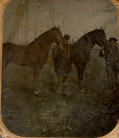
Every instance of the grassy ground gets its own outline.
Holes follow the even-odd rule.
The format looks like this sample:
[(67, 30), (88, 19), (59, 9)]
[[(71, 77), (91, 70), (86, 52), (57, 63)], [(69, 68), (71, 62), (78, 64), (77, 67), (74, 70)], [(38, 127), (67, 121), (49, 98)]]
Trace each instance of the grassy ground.
[(2, 87), (2, 118), (5, 125), (10, 131), (17, 135), (24, 137), (52, 136), (57, 137), (55, 136), (80, 137), (93, 137), (102, 136), (108, 133), (116, 126), (118, 118), (119, 104), (118, 100), (119, 96), (118, 92), (108, 93), (106, 92), (107, 86), (107, 82), (104, 63), (104, 59), (99, 59), (97, 55), (96, 57), (92, 56), (90, 63), (90, 65), (85, 72), (83, 82), (85, 92), (79, 92), (78, 84), (77, 71), (73, 70), (73, 71), (70, 75), (70, 81), (65, 91), (65, 95), (58, 95), (55, 82), (55, 77), (53, 69), (53, 63), (51, 58), (49, 58), (48, 64), (45, 65), (39, 78), (39, 88), (43, 92), (39, 95), (35, 95), (32, 93), (33, 87), (33, 73), (31, 68), (25, 67), (23, 68), (19, 66), (11, 64), (6, 69), (3, 74)]

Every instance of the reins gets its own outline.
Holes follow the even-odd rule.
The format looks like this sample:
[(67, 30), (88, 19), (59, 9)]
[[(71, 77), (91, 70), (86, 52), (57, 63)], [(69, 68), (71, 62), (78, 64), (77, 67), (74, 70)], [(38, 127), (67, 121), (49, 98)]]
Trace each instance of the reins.
[[(85, 36), (87, 39), (90, 46), (94, 45), (93, 44), (93, 43), (90, 38), (88, 34), (85, 35)], [(88, 69), (90, 67), (94, 64), (95, 58), (95, 53), (94, 56), (94, 60), (90, 66), (89, 63), (91, 62), (88, 62), (86, 68), (84, 70)], [(91, 55), (92, 54), (88, 55), (91, 56)]]
[[(85, 69), (83, 70), (86, 70), (92, 66), (94, 64), (95, 60), (95, 53), (94, 56), (94, 61), (89, 65), (90, 62), (89, 61)], [(91, 57), (91, 54), (90, 55)]]
[(41, 52), (42, 56), (45, 57), (45, 54), (44, 53), (38, 45), (36, 41), (35, 44), (40, 52)]

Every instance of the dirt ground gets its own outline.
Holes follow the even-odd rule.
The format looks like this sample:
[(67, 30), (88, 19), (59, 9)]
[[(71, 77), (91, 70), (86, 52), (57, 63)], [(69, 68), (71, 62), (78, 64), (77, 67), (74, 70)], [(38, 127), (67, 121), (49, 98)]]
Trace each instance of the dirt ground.
[(44, 136), (57, 137), (59, 136), (64, 137), (96, 137), (103, 136), (110, 132), (116, 126), (118, 119), (119, 104), (118, 100), (119, 98), (119, 94), (116, 90), (112, 93), (106, 93), (107, 86), (107, 82), (104, 63), (104, 59), (96, 60), (100, 57), (96, 56), (97, 57), (92, 56), (92, 58), (90, 62), (91, 66), (89, 66), (85, 72), (84, 76), (83, 83), (85, 89), (84, 93), (79, 91), (77, 74), (75, 67), (70, 75), (70, 81), (64, 93), (65, 94), (58, 94), (56, 89), (55, 78), (53, 67), (53, 62), (51, 58), (49, 58), (48, 63), (45, 65), (39, 78), (39, 89), (43, 92), (39, 95), (35, 95), (32, 93), (33, 89), (33, 73), (31, 68), (27, 67), (22, 67), (17, 65), (11, 64), (6, 68), (3, 74), (2, 85), (2, 118), (5, 125), (11, 132), (17, 135), (24, 137), (38, 137)]

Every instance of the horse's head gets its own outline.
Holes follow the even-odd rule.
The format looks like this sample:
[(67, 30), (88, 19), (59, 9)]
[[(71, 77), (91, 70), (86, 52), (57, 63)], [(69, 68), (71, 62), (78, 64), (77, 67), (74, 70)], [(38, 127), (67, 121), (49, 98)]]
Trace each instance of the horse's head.
[(103, 29), (96, 29), (93, 31), (93, 35), (94, 43), (98, 45), (103, 48), (108, 45), (106, 37), (106, 35)]
[(52, 41), (59, 45), (61, 43), (63, 43), (63, 39), (61, 29), (60, 31), (59, 27), (54, 27), (51, 29), (52, 33)]

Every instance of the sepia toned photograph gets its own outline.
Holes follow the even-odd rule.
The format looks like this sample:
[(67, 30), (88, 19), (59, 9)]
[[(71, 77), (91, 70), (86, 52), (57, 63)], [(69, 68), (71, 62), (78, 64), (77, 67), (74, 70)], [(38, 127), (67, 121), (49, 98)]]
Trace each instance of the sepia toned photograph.
[(39, 0), (11, 0), (8, 4), (4, 12), (3, 25), (2, 65), (1, 115), (2, 121), (8, 130), (18, 136), (25, 137), (101, 137), (111, 132), (116, 127), (119, 117), (119, 71), (118, 38), (118, 17), (116, 8), (110, 0)]

